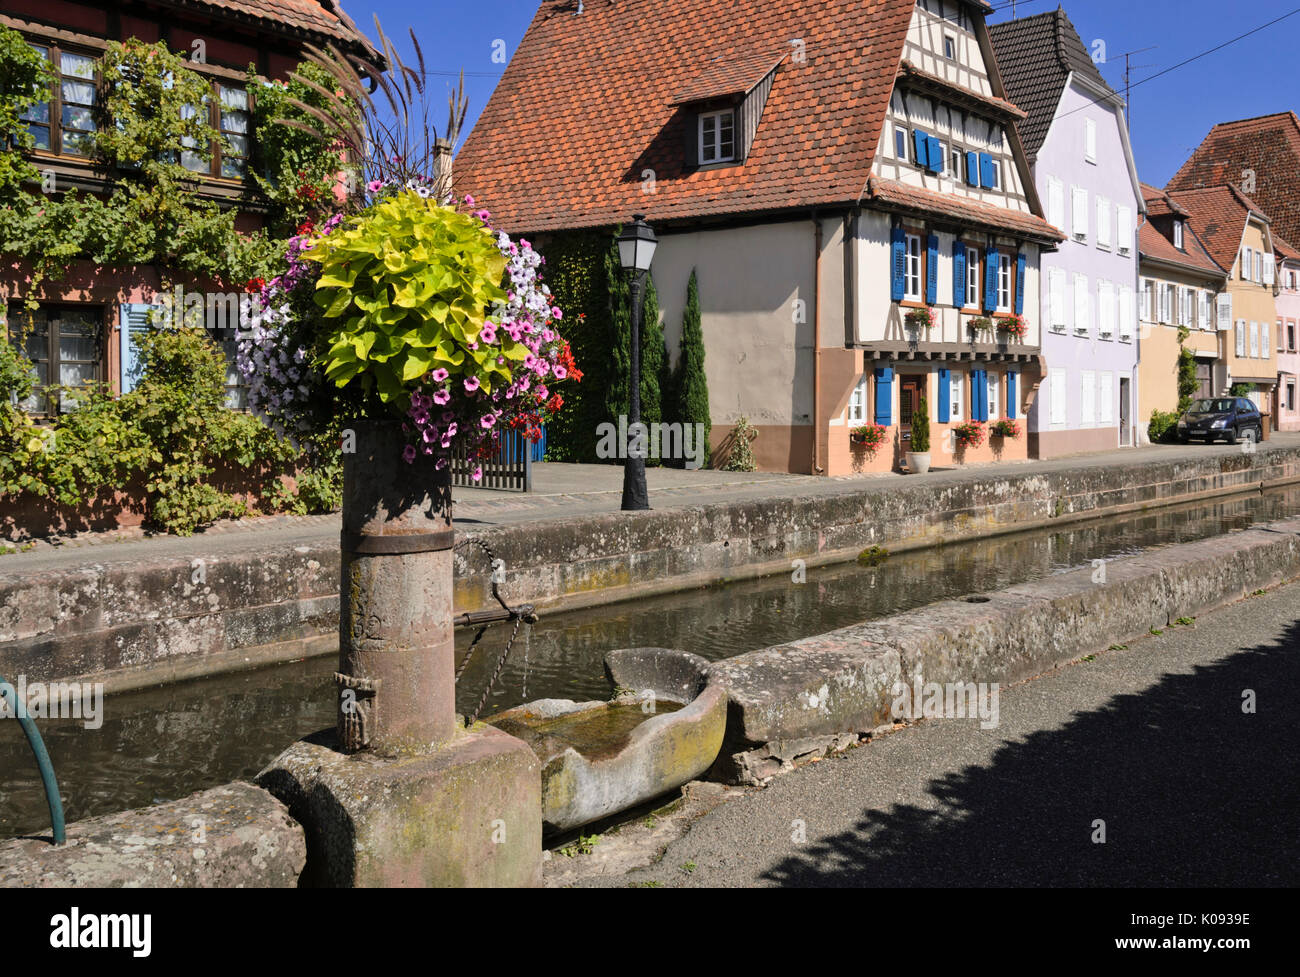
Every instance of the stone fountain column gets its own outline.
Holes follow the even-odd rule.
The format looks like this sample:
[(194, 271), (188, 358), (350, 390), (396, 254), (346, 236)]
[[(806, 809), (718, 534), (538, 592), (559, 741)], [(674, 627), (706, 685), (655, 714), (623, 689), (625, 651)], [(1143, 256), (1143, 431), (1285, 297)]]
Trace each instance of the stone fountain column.
[(402, 460), (403, 436), (398, 424), (368, 424), (355, 427), (355, 453), (345, 453), (341, 553), (340, 637), (337, 726), (292, 745), (256, 779), (282, 801), (305, 830), (308, 856), (301, 884), (328, 886), (525, 886), (541, 884), (541, 764), (525, 743), (481, 722), (465, 730), (455, 712), (451, 477), (421, 455), (413, 465)]

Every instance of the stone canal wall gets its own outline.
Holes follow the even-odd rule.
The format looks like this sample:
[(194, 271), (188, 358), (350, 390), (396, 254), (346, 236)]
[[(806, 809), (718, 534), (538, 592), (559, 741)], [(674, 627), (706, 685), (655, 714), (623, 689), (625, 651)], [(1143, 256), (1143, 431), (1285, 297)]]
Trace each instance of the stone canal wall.
[[(795, 559), (813, 566), (849, 560), (866, 546), (879, 545), (895, 552), (960, 539), (995, 535), (1300, 482), (1300, 449), (1264, 447), (1255, 452), (1125, 466), (1086, 464), (991, 477), (973, 470), (930, 477), (845, 481), (840, 491), (803, 498), (771, 498), (533, 522), (484, 529), (462, 524), (457, 535), (482, 538), (505, 564), (504, 594), (512, 603), (531, 602), (554, 612), (730, 580), (789, 571)], [(27, 680), (104, 679), (112, 692), (323, 653), (337, 647), (338, 540), (320, 537), (270, 553), (250, 533), (242, 550), (196, 538), (186, 554), (127, 561), (88, 554), (86, 565), (42, 573), (0, 567), (0, 676), (26, 675)], [(494, 607), (488, 561), (472, 546), (457, 552), (455, 605), (458, 612)]]
[(1010, 684), (1147, 633), (1186, 623), (1202, 613), (1300, 577), (1300, 518), (1163, 549), (1025, 583), (995, 593), (928, 605), (904, 613), (727, 659), (711, 666), (729, 690), (728, 725), (724, 745), (710, 777), (732, 782), (757, 783), (791, 766), (797, 759), (821, 755), (857, 741), (860, 735), (891, 723), (899, 685)]

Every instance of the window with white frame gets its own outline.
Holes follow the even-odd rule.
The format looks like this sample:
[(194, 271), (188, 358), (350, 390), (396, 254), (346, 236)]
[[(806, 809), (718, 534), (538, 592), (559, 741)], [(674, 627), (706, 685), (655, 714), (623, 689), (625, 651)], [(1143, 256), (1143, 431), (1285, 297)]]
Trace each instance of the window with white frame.
[(1256, 283), (1262, 283), (1263, 279), (1263, 272), (1262, 253), (1255, 251), (1253, 259), (1253, 276), (1252, 280)]
[(980, 253), (978, 249), (967, 247), (967, 281), (965, 303), (965, 307), (978, 309), (980, 300), (979, 296), (981, 280)]
[(906, 239), (905, 280), (904, 300), (920, 302), (923, 296), (922, 291), (923, 267), (920, 235), (907, 234)]
[(1263, 284), (1270, 286), (1274, 283), (1274, 255), (1265, 253), (1263, 256), (1262, 280)]
[(1098, 197), (1096, 201), (1097, 220), (1096, 231), (1097, 247), (1106, 250), (1110, 250), (1112, 246), (1111, 233), (1111, 203), (1106, 197)]
[(1180, 220), (1175, 220), (1173, 226), (1174, 236), (1174, 246), (1182, 251), (1185, 248), (1184, 233), (1184, 223)]
[(1121, 341), (1131, 342), (1135, 332), (1136, 322), (1136, 312), (1133, 289), (1128, 286), (1121, 286), (1119, 296), (1119, 313), (1120, 317), (1119, 332)]
[(991, 180), (992, 188), (997, 189), (1002, 189), (1002, 180), (1001, 176), (1002, 170), (1002, 164), (1000, 160), (994, 159), (991, 165)]
[(1050, 420), (1051, 425), (1064, 425), (1067, 421), (1067, 378), (1066, 371), (1062, 368), (1050, 368), (1049, 373), (1049, 383), (1048, 387)]
[(988, 420), (995, 420), (1001, 417), (999, 408), (1001, 383), (999, 374), (990, 372), (987, 376), (988, 399)]
[(950, 421), (959, 422), (964, 418), (964, 374), (952, 370), (950, 374), (950, 390), (949, 394), (950, 404)]
[(1083, 243), (1087, 242), (1089, 230), (1088, 193), (1086, 188), (1072, 187), (1072, 212), (1071, 216), (1072, 224), (1071, 229), (1072, 235), (1076, 241)]
[(1049, 271), (1049, 306), (1050, 326), (1054, 332), (1063, 333), (1066, 328), (1066, 272), (1059, 268), (1054, 268)]
[(1096, 409), (1097, 377), (1095, 371), (1082, 371), (1081, 375), (1080, 420), (1081, 426), (1094, 426), (1096, 422)]
[(848, 422), (852, 424), (860, 424), (866, 422), (867, 388), (867, 376), (863, 374), (853, 389), (848, 406)]
[(1152, 305), (1154, 294), (1154, 285), (1151, 279), (1141, 279), (1140, 308), (1140, 314), (1143, 320), (1149, 322), (1155, 321)]
[(908, 130), (901, 126), (894, 124), (895, 150), (895, 155), (897, 159), (905, 162), (909, 160), (908, 147)]
[(1237, 319), (1235, 327), (1235, 355), (1243, 358), (1246, 354), (1246, 324), (1245, 320)]
[(1132, 209), (1122, 205), (1117, 208), (1118, 247), (1119, 253), (1123, 255), (1129, 255), (1133, 252), (1135, 227)]
[(1074, 331), (1076, 335), (1088, 335), (1091, 331), (1091, 326), (1089, 280), (1086, 275), (1074, 274)]
[(950, 35), (944, 35), (944, 51), (946, 60), (954, 61), (957, 59), (956, 46), (956, 38)]
[(1260, 350), (1259, 343), (1260, 336), (1259, 331), (1259, 323), (1251, 320), (1249, 334), (1249, 357), (1258, 359)]
[(1098, 318), (1099, 334), (1102, 339), (1113, 339), (1115, 328), (1116, 301), (1113, 283), (1102, 279), (1098, 286)]
[(1099, 406), (1099, 421), (1102, 426), (1108, 426), (1114, 422), (1113, 402), (1114, 398), (1114, 375), (1108, 371), (1103, 371), (1100, 375)]
[(1213, 330), (1215, 326), (1211, 316), (1210, 305), (1210, 295), (1208, 291), (1199, 290), (1198, 323), (1199, 328), (1203, 330)]
[(1064, 189), (1063, 183), (1055, 177), (1048, 177), (1048, 221), (1058, 229), (1063, 229), (1065, 225), (1065, 212)]
[(1097, 158), (1097, 125), (1095, 120), (1089, 118), (1084, 120), (1085, 159), (1090, 162), (1096, 162)]
[(1269, 358), (1271, 348), (1270, 329), (1270, 324), (1266, 321), (1260, 323), (1261, 340), (1260, 353), (1260, 357), (1265, 359)]
[(997, 311), (1003, 313), (1011, 313), (1013, 284), (1012, 271), (1012, 257), (1008, 254), (999, 254), (998, 273), (998, 280)]
[(730, 161), (734, 159), (735, 149), (734, 110), (729, 109), (722, 111), (703, 113), (699, 116), (699, 132), (700, 164), (706, 164)]

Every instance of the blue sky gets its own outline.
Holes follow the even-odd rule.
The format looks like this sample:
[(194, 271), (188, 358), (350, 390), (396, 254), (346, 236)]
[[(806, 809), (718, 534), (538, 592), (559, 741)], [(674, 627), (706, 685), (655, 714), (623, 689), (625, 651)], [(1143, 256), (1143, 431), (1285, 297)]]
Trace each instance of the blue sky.
[[(1063, 5), (1087, 46), (1102, 40), (1108, 57), (1101, 71), (1117, 90), (1122, 88), (1125, 52), (1154, 47), (1133, 57), (1135, 88), (1131, 91), (1133, 141), (1141, 179), (1156, 186), (1165, 184), (1214, 123), (1296, 109), (1300, 99), (1300, 7), (1295, 0), (1242, 0), (1228, 4), (1206, 0), (1080, 0)], [(362, 29), (373, 35), (373, 16), (377, 13), (389, 35), (404, 35), (413, 25), (425, 48), (427, 69), (450, 73), (429, 79), (440, 110), (444, 90), (464, 68), (472, 122), (483, 108), (505, 66), (493, 62), (494, 43), (503, 41), (507, 56), (515, 50), (539, 4), (531, 0), (344, 0), (345, 8)], [(1197, 61), (1146, 83), (1141, 80), (1295, 10), (1297, 15)], [(1054, 9), (1055, 0), (1021, 0), (1017, 9), (1022, 17)], [(1010, 18), (1009, 8), (992, 16), (994, 22)], [(992, 0), (996, 6), (1007, 6), (1006, 0)]]

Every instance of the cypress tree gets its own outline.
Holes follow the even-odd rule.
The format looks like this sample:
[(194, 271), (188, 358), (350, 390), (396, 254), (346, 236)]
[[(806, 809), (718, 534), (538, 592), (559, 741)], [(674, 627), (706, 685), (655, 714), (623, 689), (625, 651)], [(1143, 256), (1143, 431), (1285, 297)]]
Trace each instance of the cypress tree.
[[(630, 348), (630, 288), (621, 266), (616, 240), (611, 240), (605, 255), (604, 276), (607, 284), (609, 325), (607, 382), (605, 396), (606, 420), (617, 426), (619, 417), (628, 415), (629, 408)], [(619, 232), (616, 228), (615, 239)]]
[[(643, 298), (640, 337), (640, 405), (642, 422), (649, 425), (663, 421), (663, 402), (660, 381), (662, 361), (666, 347), (660, 322), (660, 313), (656, 290), (652, 279), (647, 273)], [(661, 460), (655, 457), (646, 459), (647, 466), (658, 466)]]
[(707, 380), (705, 369), (705, 350), (702, 330), (697, 275), (693, 269), (688, 284), (686, 305), (683, 314), (681, 340), (680, 385), (678, 393), (678, 414), (682, 425), (703, 424), (704, 466), (709, 465), (709, 437), (711, 426)]

